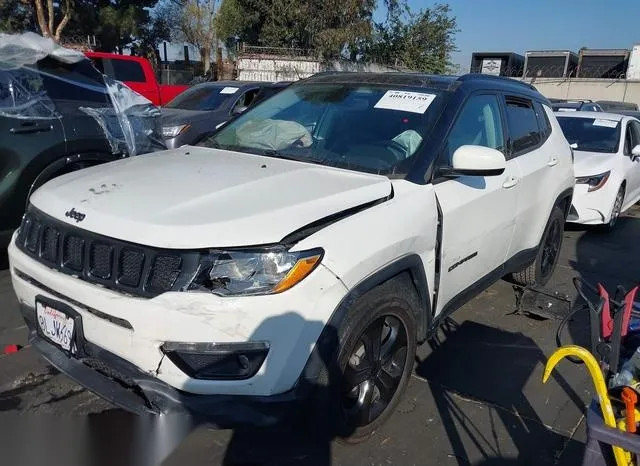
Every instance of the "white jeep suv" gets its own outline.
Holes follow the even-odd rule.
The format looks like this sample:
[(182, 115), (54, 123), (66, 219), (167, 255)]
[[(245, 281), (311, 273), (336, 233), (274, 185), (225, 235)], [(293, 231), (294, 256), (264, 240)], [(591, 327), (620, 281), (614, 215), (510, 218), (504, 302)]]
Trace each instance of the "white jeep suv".
[(395, 408), (411, 374), (417, 344), (429, 338), (443, 318), (507, 273), (520, 283), (545, 283), (554, 273), (574, 186), (571, 150), (546, 99), (529, 85), (504, 78), (470, 75), (457, 78), (398, 73), (384, 74), (322, 74), (297, 83), (226, 124), (198, 144), (90, 168), (55, 179), (37, 190), (9, 249), (13, 285), (31, 333), (31, 342), (53, 365), (89, 389), (130, 411), (159, 413), (186, 411), (204, 416), (221, 426), (274, 423), (309, 399), (317, 414), (328, 414), (341, 435), (357, 440), (368, 437)]

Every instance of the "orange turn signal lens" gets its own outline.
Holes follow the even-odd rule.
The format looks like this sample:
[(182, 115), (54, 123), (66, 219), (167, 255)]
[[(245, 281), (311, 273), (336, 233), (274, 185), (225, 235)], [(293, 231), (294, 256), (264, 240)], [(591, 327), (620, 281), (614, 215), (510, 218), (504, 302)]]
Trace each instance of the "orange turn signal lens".
[(311, 273), (317, 266), (320, 262), (322, 255), (320, 254), (301, 258), (296, 263), (282, 280), (272, 289), (271, 293), (279, 293), (289, 289), (301, 281)]

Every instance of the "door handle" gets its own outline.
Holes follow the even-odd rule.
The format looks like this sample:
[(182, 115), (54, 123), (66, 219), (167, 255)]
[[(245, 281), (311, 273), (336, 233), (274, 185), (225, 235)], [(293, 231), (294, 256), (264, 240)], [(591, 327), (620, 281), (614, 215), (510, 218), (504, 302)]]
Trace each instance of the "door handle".
[(558, 164), (558, 162), (559, 162), (557, 157), (552, 157), (547, 164), (550, 167), (552, 167)]
[(519, 182), (519, 179), (516, 177), (510, 177), (503, 183), (502, 187), (506, 189), (509, 189), (516, 186)]
[(49, 131), (53, 130), (53, 125), (49, 123), (25, 122), (18, 127), (13, 127), (9, 129), (10, 133), (15, 134), (27, 134), (41, 132)]

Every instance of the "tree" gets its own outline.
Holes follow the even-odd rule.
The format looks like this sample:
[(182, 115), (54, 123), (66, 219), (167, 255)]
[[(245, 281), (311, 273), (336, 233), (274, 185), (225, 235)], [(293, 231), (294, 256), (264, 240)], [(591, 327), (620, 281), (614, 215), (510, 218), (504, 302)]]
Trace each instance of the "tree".
[(310, 28), (312, 36), (311, 42), (313, 47), (320, 55), (326, 59), (346, 56), (355, 61), (365, 45), (370, 41), (372, 33), (372, 17), (376, 4), (375, 0), (328, 0), (312, 2), (313, 9), (310, 13)]
[(0, 32), (9, 33), (21, 33), (27, 31), (35, 31), (37, 27), (33, 20), (32, 0), (0, 0)]
[(417, 14), (412, 14), (408, 26), (407, 34), (404, 43), (405, 47), (404, 52), (401, 56), (405, 66), (415, 70), (438, 74), (445, 74), (451, 72), (453, 65), (451, 61), (451, 54), (457, 50), (455, 46), (455, 35), (457, 31), (456, 19), (450, 16), (450, 7), (446, 5), (437, 5), (433, 8), (422, 10)]
[(451, 54), (456, 51), (455, 42), (455, 35), (457, 31), (456, 19), (452, 17), (450, 7), (444, 4), (438, 4), (431, 8), (413, 13), (405, 3), (395, 2), (389, 9), (386, 21), (375, 25), (374, 37), (365, 55), (367, 60), (393, 64), (401, 65), (413, 70), (437, 74), (445, 74), (453, 71), (453, 65), (451, 61)]
[(296, 47), (306, 49), (314, 49), (317, 54), (325, 58), (335, 58), (346, 54), (354, 59), (371, 37), (372, 29), (372, 17), (376, 1), (374, 0), (222, 0), (218, 21), (220, 37), (224, 38), (233, 37), (250, 44), (257, 44), (273, 47)]
[(65, 36), (78, 38), (80, 40), (95, 36), (98, 50), (108, 52), (120, 52), (125, 48), (132, 48), (139, 50), (145, 42), (154, 23), (151, 11), (151, 7), (155, 6), (156, 0), (74, 0), (75, 5), (72, 17), (65, 31)]
[(217, 42), (216, 38), (216, 8), (217, 0), (181, 0), (181, 14), (178, 23), (178, 28), (186, 40), (199, 48), (205, 74), (210, 71), (211, 64), (211, 54)]
[(59, 7), (62, 16), (56, 24), (56, 9), (53, 0), (47, 0), (47, 5), (46, 15), (44, 10), (43, 0), (33, 0), (36, 12), (36, 18), (43, 37), (49, 37), (59, 42), (63, 31), (65, 27), (71, 19), (74, 6), (74, 0), (60, 0)]

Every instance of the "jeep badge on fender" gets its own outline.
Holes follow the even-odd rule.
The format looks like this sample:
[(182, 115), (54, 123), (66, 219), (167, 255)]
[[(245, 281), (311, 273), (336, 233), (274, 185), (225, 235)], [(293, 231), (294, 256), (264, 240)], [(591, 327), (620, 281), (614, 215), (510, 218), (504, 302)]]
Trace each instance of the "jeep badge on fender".
[(85, 214), (78, 212), (73, 208), (71, 210), (66, 212), (64, 216), (74, 219), (77, 223), (83, 221), (86, 216)]

